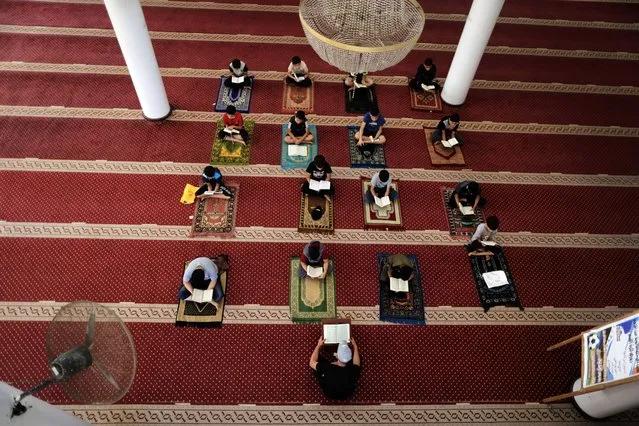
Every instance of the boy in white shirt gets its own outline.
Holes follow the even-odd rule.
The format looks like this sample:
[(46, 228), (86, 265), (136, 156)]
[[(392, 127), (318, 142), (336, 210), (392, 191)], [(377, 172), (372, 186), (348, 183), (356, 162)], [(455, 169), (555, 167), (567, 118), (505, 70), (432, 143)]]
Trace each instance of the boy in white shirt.
[(468, 252), (468, 256), (484, 256), (488, 259), (500, 250), (499, 246), (486, 244), (483, 242), (494, 242), (494, 238), (496, 237), (499, 224), (499, 219), (495, 216), (490, 216), (486, 219), (486, 223), (479, 224), (476, 229), (467, 248)]
[(305, 62), (301, 60), (300, 56), (294, 56), (291, 61), (288, 67), (286, 80), (288, 84), (292, 84), (297, 86), (308, 87), (312, 85), (308, 68)]

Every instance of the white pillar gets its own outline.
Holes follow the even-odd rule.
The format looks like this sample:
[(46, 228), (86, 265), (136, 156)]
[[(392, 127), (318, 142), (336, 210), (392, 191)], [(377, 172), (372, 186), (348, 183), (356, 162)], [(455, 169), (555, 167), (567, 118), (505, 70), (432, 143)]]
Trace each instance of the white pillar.
[(441, 95), (443, 100), (449, 105), (458, 106), (464, 103), (479, 64), (505, 0), (474, 0), (469, 13), (445, 82)]
[[(602, 390), (580, 395), (574, 397), (575, 403), (581, 410), (591, 417), (599, 419), (608, 417), (628, 410), (639, 406), (639, 381), (636, 381), (607, 388)], [(578, 378), (573, 385), (573, 391), (577, 391), (581, 389), (581, 378)]]
[(139, 0), (104, 0), (105, 5), (128, 69), (145, 118), (152, 120), (161, 120), (168, 117), (171, 113), (171, 108), (168, 101), (162, 79)]

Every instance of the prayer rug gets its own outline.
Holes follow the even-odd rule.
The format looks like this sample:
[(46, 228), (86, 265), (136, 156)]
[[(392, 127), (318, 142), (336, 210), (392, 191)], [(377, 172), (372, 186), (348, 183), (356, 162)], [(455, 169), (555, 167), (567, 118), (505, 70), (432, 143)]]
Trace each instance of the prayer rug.
[(455, 146), (451, 148), (446, 148), (439, 144), (435, 146), (431, 140), (431, 134), (433, 129), (424, 128), (427, 146), (432, 165), (466, 165), (460, 146)]
[[(181, 300), (178, 303), (176, 321), (175, 325), (181, 327), (188, 326), (202, 328), (218, 328), (222, 326), (225, 302), (224, 296), (218, 303), (220, 307), (219, 309), (209, 303), (199, 303), (191, 301)], [(222, 287), (224, 293), (226, 296), (227, 290), (227, 271), (222, 271), (219, 275), (218, 279)]]
[[(298, 229), (299, 232), (315, 232), (334, 233), (333, 203), (328, 201), (323, 196), (313, 195), (307, 195), (301, 192), (300, 215)], [(318, 220), (314, 220), (311, 215), (311, 211), (317, 206), (320, 206), (324, 212), (323, 216)]]
[(231, 105), (235, 106), (237, 111), (243, 113), (249, 112), (251, 97), (251, 87), (235, 88), (230, 88), (223, 85), (226, 80), (226, 77), (221, 77), (220, 87), (215, 107), (215, 112), (225, 112), (228, 106)]
[(254, 121), (250, 120), (244, 120), (244, 127), (249, 135), (249, 140), (245, 145), (241, 143), (218, 138), (217, 130), (224, 128), (222, 120), (218, 120), (217, 124), (216, 133), (212, 147), (210, 164), (215, 165), (248, 165), (250, 162), (250, 152), (253, 139)]
[(374, 151), (361, 150), (357, 145), (358, 140), (355, 136), (358, 131), (360, 126), (350, 125), (352, 126), (347, 126), (350, 157), (350, 168), (386, 168), (384, 146), (381, 144), (376, 144)]
[(421, 276), (416, 255), (412, 254), (406, 255), (412, 263), (415, 276), (409, 283), (409, 293), (397, 293), (390, 290), (389, 280), (381, 280), (383, 274), (388, 274), (384, 267), (386, 259), (391, 254), (387, 253), (378, 253), (377, 257), (380, 297), (379, 301), (380, 311), (380, 320), (390, 322), (405, 324), (425, 324), (425, 311), (423, 299), (423, 292)]
[(283, 140), (287, 133), (288, 127), (285, 123), (282, 127), (281, 165), (282, 169), (299, 169), (301, 168), (305, 169), (318, 153), (318, 148), (317, 129), (315, 125), (308, 125), (308, 130), (314, 135), (314, 140), (312, 144), (301, 144), (299, 145), (307, 147), (307, 155), (303, 156), (288, 156), (288, 144)]
[(287, 84), (285, 78), (284, 83), (284, 90), (283, 97), (282, 112), (287, 113), (294, 113), (300, 109), (306, 113), (312, 113), (314, 110), (314, 84), (308, 87), (302, 87), (291, 84)]
[(485, 218), (483, 210), (480, 206), (475, 211), (476, 215), (472, 216), (463, 216), (459, 210), (451, 208), (450, 207), (448, 202), (453, 192), (453, 188), (449, 188), (441, 187), (443, 201), (448, 221), (451, 236), (454, 238), (465, 239), (470, 239), (479, 224), (485, 222)]
[(197, 200), (190, 237), (212, 236), (225, 237), (231, 238), (234, 234), (235, 222), (235, 217), (237, 205), (237, 198), (239, 190), (239, 184), (235, 183), (228, 183), (225, 185), (233, 194), (232, 198), (226, 199), (211, 197)]
[(418, 92), (409, 87), (410, 95), (411, 108), (418, 110), (426, 110), (432, 112), (438, 112), (442, 111), (442, 101), (439, 92), (435, 90), (429, 91), (424, 91)]
[[(370, 189), (370, 178), (362, 177), (361, 179), (364, 210), (364, 227), (367, 229), (375, 228), (388, 230), (388, 228), (403, 229), (399, 199), (393, 200), (389, 206), (381, 207), (374, 203), (368, 203), (366, 199), (366, 194)], [(394, 179), (391, 185), (394, 190), (398, 193), (398, 181)]]
[(365, 113), (370, 111), (371, 107), (378, 105), (377, 101), (376, 90), (374, 85), (366, 89), (357, 89), (353, 91), (349, 91), (347, 86), (344, 85), (346, 112), (349, 113)]
[[(510, 272), (507, 262), (502, 250), (500, 249), (486, 261), (485, 256), (469, 256), (469, 260), (473, 276), (475, 280), (480, 303), (486, 313), (492, 307), (501, 305), (518, 307), (523, 310), (516, 288), (515, 283)], [(509, 284), (497, 287), (488, 288), (482, 276), (482, 273), (501, 270), (505, 272)]]
[(298, 277), (298, 270), (300, 263), (300, 258), (296, 256), (290, 257), (289, 280), (289, 303), (291, 320), (296, 323), (317, 323), (324, 319), (333, 318), (337, 318), (337, 312), (335, 300), (335, 276), (333, 260), (328, 261), (334, 271), (321, 280), (308, 277), (302, 278)]

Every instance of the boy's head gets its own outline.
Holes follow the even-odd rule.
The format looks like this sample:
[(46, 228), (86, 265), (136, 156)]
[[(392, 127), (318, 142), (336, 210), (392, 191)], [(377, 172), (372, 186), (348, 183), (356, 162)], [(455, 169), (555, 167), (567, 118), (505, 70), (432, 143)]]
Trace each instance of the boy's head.
[(478, 194), (480, 189), (480, 187), (478, 183), (473, 181), (468, 184), (468, 191), (473, 194)]
[(320, 251), (320, 242), (318, 241), (313, 241), (310, 243), (309, 250), (309, 255), (310, 259), (315, 260), (319, 259)]
[(311, 211), (311, 218), (316, 221), (322, 218), (324, 212), (321, 206), (315, 206)]
[(460, 118), (458, 113), (454, 113), (450, 115), (449, 120), (450, 122), (459, 123)]
[(392, 277), (398, 279), (405, 280), (403, 281), (408, 281), (413, 271), (411, 267), (407, 266), (397, 266), (392, 269), (391, 274)]
[(193, 271), (193, 272), (191, 276), (190, 282), (193, 287), (193, 288), (200, 289), (202, 290), (206, 288), (205, 279), (205, 273), (203, 269), (199, 268), (198, 268)]
[(316, 155), (314, 159), (314, 163), (317, 168), (322, 169), (326, 166), (326, 161), (324, 156), (322, 155)]
[(301, 110), (297, 110), (295, 114), (295, 118), (300, 122), (306, 121), (306, 119), (305, 112)]
[(229, 105), (226, 110), (226, 113), (229, 115), (235, 115), (236, 113), (236, 107), (232, 105)]
[(424, 62), (424, 67), (425, 65), (426, 70), (430, 70), (433, 64), (433, 62), (431, 58), (426, 58)]
[(486, 224), (490, 230), (494, 231), (498, 230), (499, 226), (500, 223), (498, 218), (495, 216), (489, 216), (486, 220)]
[(371, 107), (369, 113), (370, 111), (371, 116), (375, 116), (374, 117), (378, 116), (380, 112), (378, 107), (374, 105), (374, 106)]
[(386, 182), (389, 180), (390, 176), (390, 175), (388, 171), (384, 169), (379, 172), (379, 178), (381, 182)]
[(232, 60), (232, 67), (238, 69), (236, 68), (240, 68), (241, 64), (241, 61), (238, 59), (236, 58)]
[(294, 65), (297, 65), (301, 63), (301, 58), (298, 56), (294, 56), (291, 61)]

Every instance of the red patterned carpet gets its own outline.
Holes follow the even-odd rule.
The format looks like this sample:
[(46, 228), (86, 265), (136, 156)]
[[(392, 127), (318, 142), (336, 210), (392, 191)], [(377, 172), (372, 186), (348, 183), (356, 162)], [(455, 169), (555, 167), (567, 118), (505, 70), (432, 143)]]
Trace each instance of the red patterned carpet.
[[(545, 308), (555, 316), (489, 325), (470, 315), (451, 325), (402, 326), (372, 321), (353, 327), (362, 351), (364, 371), (353, 404), (535, 403), (548, 396), (568, 391), (581, 368), (577, 345), (550, 354), (544, 349), (591, 326), (591, 322), (571, 327), (563, 315), (575, 308), (594, 312), (639, 307), (639, 215), (639, 201), (636, 96), (639, 80), (634, 52), (639, 52), (639, 31), (626, 25), (639, 21), (639, 4), (597, 2), (508, 0), (500, 16), (515, 19), (497, 25), (488, 45), (512, 47), (505, 54), (485, 54), (475, 78), (497, 83), (489, 89), (472, 89), (464, 106), (457, 108), (464, 121), (506, 123), (495, 132), (465, 132), (466, 177), (481, 176), (486, 215), (498, 215), (514, 243), (504, 248), (524, 308)], [(49, 301), (93, 300), (104, 303), (127, 302), (158, 309), (175, 306), (184, 260), (221, 253), (230, 254), (227, 310), (259, 306), (285, 312), (289, 303), (288, 258), (301, 252), (303, 241), (281, 237), (283, 229), (297, 230), (300, 178), (269, 176), (261, 165), (279, 166), (281, 145), (280, 124), (256, 124), (249, 167), (222, 168), (228, 179), (240, 184), (236, 215), (237, 237), (222, 241), (186, 238), (195, 207), (178, 203), (185, 183), (199, 184), (198, 167), (189, 175), (158, 172), (153, 163), (148, 173), (131, 172), (115, 164), (109, 173), (92, 170), (95, 160), (146, 163), (175, 162), (205, 165), (209, 161), (215, 122), (170, 120), (160, 123), (109, 118), (110, 108), (140, 109), (129, 77), (99, 69), (83, 73), (13, 71), (8, 63), (17, 61), (50, 64), (125, 65), (116, 39), (111, 36), (58, 35), (64, 28), (111, 29), (103, 5), (45, 0), (0, 2), (0, 25), (47, 26), (52, 34), (23, 34), (19, 28), (2, 27), (0, 41), (0, 143), (0, 360), (0, 379), (22, 389), (33, 385), (45, 376), (44, 339), (48, 317), (16, 321), (6, 306), (16, 302), (37, 312)], [(307, 365), (321, 327), (294, 325), (275, 316), (260, 321), (244, 318), (212, 330), (173, 327), (172, 319), (128, 318), (138, 354), (138, 370), (134, 385), (121, 404), (327, 404)], [(480, 306), (462, 240), (457, 246), (437, 237), (449, 230), (439, 190), (453, 183), (423, 177), (431, 166), (422, 129), (389, 128), (386, 159), (389, 169), (421, 169), (421, 177), (400, 181), (400, 199), (405, 232), (364, 231), (360, 180), (335, 173), (334, 222), (337, 232), (327, 246), (335, 262), (337, 307), (344, 313), (350, 308), (378, 311), (379, 296), (376, 254), (380, 251), (418, 255), (427, 313), (440, 306), (471, 313)], [(318, 73), (340, 72), (319, 59), (308, 45), (294, 45), (277, 36), (304, 36), (296, 14), (280, 10), (237, 12), (219, 9), (147, 6), (144, 10), (149, 30), (226, 35), (217, 41), (152, 40), (160, 67), (225, 70), (231, 57), (241, 57), (256, 71), (283, 71), (291, 56), (299, 55)], [(220, 85), (216, 77), (167, 77), (163, 79), (171, 105), (180, 110), (211, 112)], [(428, 21), (420, 42), (455, 45), (464, 23), (449, 14), (467, 14), (471, 1), (421, 0), (426, 14), (443, 14)], [(453, 108), (435, 114), (411, 110), (406, 87), (380, 83), (377, 88), (380, 108), (387, 118), (438, 119)], [(320, 150), (334, 167), (350, 167), (345, 127), (321, 125), (317, 127)], [(256, 80), (250, 111), (263, 117), (281, 112), (282, 82), (273, 80)], [(359, 117), (344, 112), (344, 95), (339, 83), (316, 83), (315, 116)], [(409, 76), (426, 55), (434, 57), (441, 78), (445, 78), (454, 53), (413, 50), (401, 63), (376, 74), (383, 76)], [(93, 114), (91, 119), (55, 117), (55, 107), (37, 117), (20, 106), (83, 107)], [(14, 166), (23, 158), (51, 159), (43, 167), (77, 159), (87, 172), (37, 170), (35, 165)], [(521, 87), (517, 82), (603, 85), (600, 94), (579, 93), (577, 86), (554, 92)], [(553, 135), (544, 124), (583, 125), (583, 135)], [(59, 388), (43, 391), (41, 397), (54, 403), (73, 403)], [(270, 42), (232, 43), (236, 33), (271, 36)], [(620, 126), (626, 137), (600, 136), (608, 131), (586, 126)], [(297, 5), (298, 0), (259, 0), (260, 5)], [(535, 123), (532, 133), (521, 133), (508, 123)], [(519, 48), (566, 49), (536, 55)], [(600, 59), (605, 52), (631, 52), (616, 59)], [(428, 236), (424, 245), (408, 240), (415, 234)], [(211, 374), (203, 374), (198, 365), (212, 365)], [(51, 224), (77, 224), (60, 230)], [(361, 176), (372, 176), (373, 170), (361, 169)], [(534, 173), (521, 177), (507, 172)]]

